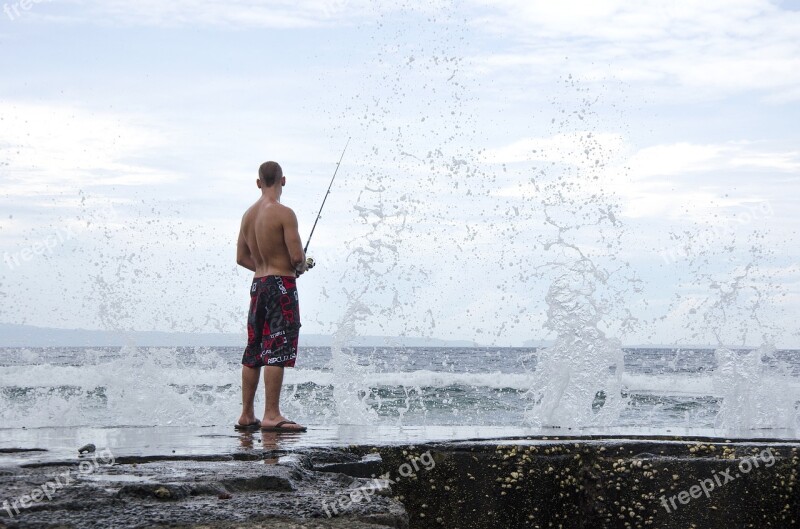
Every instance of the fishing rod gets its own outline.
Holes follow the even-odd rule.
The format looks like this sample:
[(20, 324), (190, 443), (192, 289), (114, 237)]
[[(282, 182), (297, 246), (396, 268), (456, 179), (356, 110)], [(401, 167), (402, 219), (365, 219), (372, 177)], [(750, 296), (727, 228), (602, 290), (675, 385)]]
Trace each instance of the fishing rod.
[[(325, 195), (308, 239), (304, 248), (304, 254), (307, 252), (310, 242), (317, 224), (319, 220), (327, 198), (330, 193), (332, 186), (339, 169), (345, 153), (351, 138), (348, 138), (347, 142), (343, 150)], [(314, 265), (313, 259), (309, 258), (307, 260), (308, 268), (312, 268)]]

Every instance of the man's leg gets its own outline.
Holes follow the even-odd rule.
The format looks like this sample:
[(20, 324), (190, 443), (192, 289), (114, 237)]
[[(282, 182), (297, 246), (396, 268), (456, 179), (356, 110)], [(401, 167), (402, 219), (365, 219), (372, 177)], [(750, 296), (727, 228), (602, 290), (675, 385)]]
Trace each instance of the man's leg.
[(284, 419), (277, 419), (281, 417), (280, 408), (280, 396), (284, 372), (284, 367), (267, 366), (265, 369), (265, 412), (264, 419), (277, 422)]
[[(265, 384), (265, 413), (262, 422), (262, 426), (275, 426), (277, 423), (288, 420), (280, 414), (280, 396), (284, 372), (284, 367), (269, 366), (265, 368), (264, 380)], [(281, 427), (287, 429), (297, 429), (302, 427), (300, 425), (292, 424), (288, 424)]]
[(238, 422), (243, 425), (251, 424), (257, 420), (254, 411), (254, 400), (260, 377), (260, 367), (251, 368), (243, 365), (242, 368), (242, 414)]

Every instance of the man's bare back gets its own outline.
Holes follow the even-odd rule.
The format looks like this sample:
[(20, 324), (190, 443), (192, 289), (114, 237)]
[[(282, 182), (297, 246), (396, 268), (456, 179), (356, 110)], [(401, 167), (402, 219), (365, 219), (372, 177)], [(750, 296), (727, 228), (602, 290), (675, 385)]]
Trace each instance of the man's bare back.
[(271, 275), (289, 276), (304, 271), (302, 266), (305, 261), (296, 216), (292, 210), (271, 197), (263, 196), (243, 215), (238, 245), (240, 257), (244, 260), (240, 264), (254, 271), (256, 277)]
[(237, 247), (237, 264), (254, 271), (256, 277), (271, 275), (285, 276), (302, 274), (306, 269), (306, 261), (298, 228), (297, 218), (292, 209), (281, 204), (280, 199), (285, 181), (280, 167), (276, 164), (269, 169), (273, 171), (274, 184), (266, 186), (260, 177), (257, 183), (263, 194), (243, 215)]

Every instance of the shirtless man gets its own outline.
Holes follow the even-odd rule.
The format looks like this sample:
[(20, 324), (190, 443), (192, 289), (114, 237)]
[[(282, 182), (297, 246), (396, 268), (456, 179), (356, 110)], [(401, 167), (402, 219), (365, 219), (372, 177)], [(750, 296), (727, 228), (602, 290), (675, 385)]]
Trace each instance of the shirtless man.
[[(293, 432), (304, 431), (307, 429), (287, 419), (280, 412), (279, 404), (284, 368), (294, 367), (300, 326), (299, 302), (295, 278), (308, 269), (298, 229), (297, 217), (293, 211), (279, 202), (286, 180), (278, 163), (270, 161), (261, 165), (257, 185), (263, 196), (244, 213), (237, 245), (237, 263), (255, 273), (251, 289), (251, 300), (248, 319), (248, 343), (242, 359), (242, 390), (243, 410), (235, 429)], [(265, 411), (261, 422), (254, 415), (254, 397), (259, 383), (261, 366), (265, 366)]]

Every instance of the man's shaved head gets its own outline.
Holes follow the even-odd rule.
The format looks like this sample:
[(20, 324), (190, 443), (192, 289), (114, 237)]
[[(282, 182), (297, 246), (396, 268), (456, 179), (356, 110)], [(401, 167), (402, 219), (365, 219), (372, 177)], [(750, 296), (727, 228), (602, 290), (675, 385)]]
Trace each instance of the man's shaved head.
[(279, 182), (281, 181), (283, 174), (281, 166), (277, 163), (273, 161), (269, 161), (262, 164), (259, 169), (259, 178), (264, 186), (269, 187), (275, 186)]

